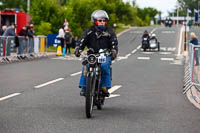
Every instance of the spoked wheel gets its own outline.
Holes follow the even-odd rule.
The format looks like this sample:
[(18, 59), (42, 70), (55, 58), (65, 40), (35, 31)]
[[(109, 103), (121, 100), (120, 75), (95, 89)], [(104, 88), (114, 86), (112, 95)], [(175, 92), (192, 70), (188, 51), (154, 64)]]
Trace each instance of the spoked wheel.
[(85, 96), (86, 100), (85, 105), (86, 116), (87, 118), (91, 118), (92, 116), (93, 107), (94, 99), (94, 94), (92, 94), (92, 89), (93, 85), (92, 78), (90, 77), (88, 77), (87, 80), (86, 95)]

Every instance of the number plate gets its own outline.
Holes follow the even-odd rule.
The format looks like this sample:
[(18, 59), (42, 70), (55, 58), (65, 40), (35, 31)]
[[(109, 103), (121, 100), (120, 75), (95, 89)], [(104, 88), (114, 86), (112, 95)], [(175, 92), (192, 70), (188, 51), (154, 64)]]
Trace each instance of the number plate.
[(106, 61), (106, 56), (99, 56), (98, 59), (98, 63), (105, 63)]

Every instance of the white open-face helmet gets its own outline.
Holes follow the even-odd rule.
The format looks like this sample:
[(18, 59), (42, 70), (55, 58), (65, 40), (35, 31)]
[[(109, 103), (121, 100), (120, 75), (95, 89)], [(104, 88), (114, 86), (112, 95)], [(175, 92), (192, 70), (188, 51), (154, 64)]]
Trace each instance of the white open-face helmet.
[(96, 10), (92, 13), (91, 17), (91, 21), (94, 25), (95, 23), (95, 19), (99, 19), (106, 18), (104, 19), (109, 20), (109, 17), (106, 11), (102, 10)]
[(156, 37), (156, 34), (152, 34), (152, 37)]

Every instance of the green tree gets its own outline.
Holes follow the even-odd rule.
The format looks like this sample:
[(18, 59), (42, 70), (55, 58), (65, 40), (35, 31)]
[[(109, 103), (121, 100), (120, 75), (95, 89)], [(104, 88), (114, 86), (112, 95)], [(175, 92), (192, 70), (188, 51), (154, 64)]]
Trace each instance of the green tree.
[(1, 10), (4, 10), (6, 8), (17, 8), (21, 10), (21, 11), (25, 11), (26, 13), (27, 9), (27, 0), (1, 0), (1, 1), (3, 5), (1, 6), (0, 7)]

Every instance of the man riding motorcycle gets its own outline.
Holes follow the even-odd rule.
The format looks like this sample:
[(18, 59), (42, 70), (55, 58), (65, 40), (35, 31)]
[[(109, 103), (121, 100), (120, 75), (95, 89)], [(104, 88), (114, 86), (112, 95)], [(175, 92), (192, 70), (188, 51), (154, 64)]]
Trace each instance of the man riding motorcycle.
[(150, 37), (147, 30), (145, 30), (143, 35), (142, 38), (142, 47), (144, 50), (145, 52), (146, 50), (149, 46), (149, 43)]
[[(111, 60), (113, 60), (117, 57), (118, 49), (118, 41), (116, 35), (112, 29), (108, 27), (107, 26), (107, 25), (109, 18), (108, 14), (103, 10), (96, 10), (92, 13), (91, 17), (91, 21), (93, 24), (93, 26), (84, 31), (83, 35), (82, 36), (80, 39), (78, 46), (76, 46), (75, 51), (75, 55), (78, 57), (80, 57), (80, 50), (83, 50), (86, 45), (88, 49), (91, 48), (94, 50), (94, 53), (98, 53), (100, 49), (106, 49), (110, 51), (111, 51), (111, 55), (106, 57), (106, 62), (101, 64), (102, 74), (101, 83), (101, 87), (106, 96), (108, 97), (109, 95), (108, 89), (111, 88), (111, 75), (110, 77), (111, 69), (110, 71)], [(79, 88), (81, 88), (80, 95), (83, 96), (85, 95), (86, 87), (86, 77), (83, 76), (83, 71), (85, 70), (82, 70), (82, 74), (81, 75), (79, 84)]]

